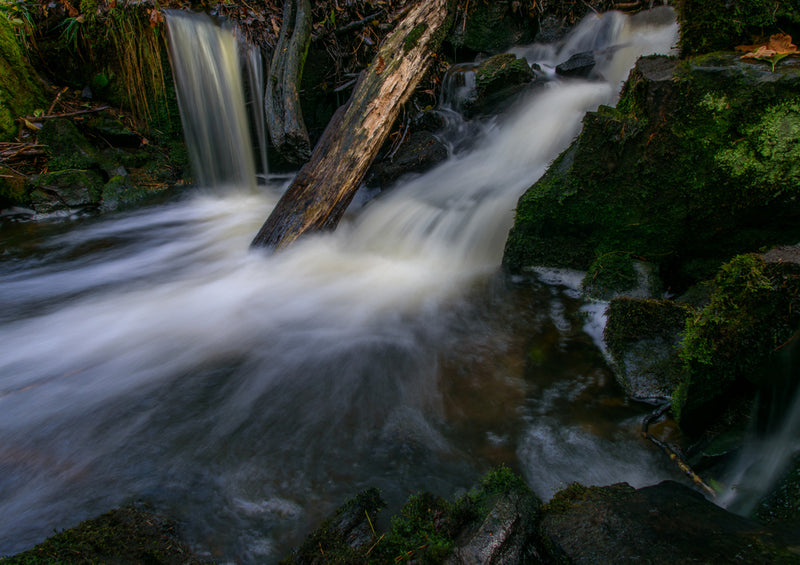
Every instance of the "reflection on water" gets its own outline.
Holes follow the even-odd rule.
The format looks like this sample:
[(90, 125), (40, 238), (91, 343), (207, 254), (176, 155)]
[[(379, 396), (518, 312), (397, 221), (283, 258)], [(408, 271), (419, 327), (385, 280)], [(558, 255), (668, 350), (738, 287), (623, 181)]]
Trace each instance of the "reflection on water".
[[(249, 252), (249, 243), (283, 187), (269, 184), (260, 195), (233, 187), (129, 213), (122, 213), (64, 228), (47, 226), (4, 238), (0, 302), (0, 554), (20, 551), (53, 532), (130, 500), (143, 497), (182, 521), (195, 546), (218, 558), (273, 562), (346, 498), (367, 486), (378, 486), (395, 510), (412, 491), (427, 489), (446, 497), (470, 487), (480, 474), (501, 461), (520, 471), (543, 498), (570, 481), (652, 483), (673, 473), (634, 432), (642, 412), (624, 402), (587, 327), (586, 308), (568, 288), (538, 284), (526, 289), (509, 287), (496, 276), (516, 200), (576, 134), (584, 111), (613, 101), (623, 76), (612, 56), (603, 81), (555, 81), (483, 134), (472, 149), (356, 210), (335, 233), (309, 237), (276, 256)], [(604, 31), (599, 36), (626, 43), (617, 53), (633, 65), (632, 44), (641, 52), (669, 51), (676, 35), (675, 21), (660, 24), (652, 42), (635, 21), (613, 13), (615, 36)]]

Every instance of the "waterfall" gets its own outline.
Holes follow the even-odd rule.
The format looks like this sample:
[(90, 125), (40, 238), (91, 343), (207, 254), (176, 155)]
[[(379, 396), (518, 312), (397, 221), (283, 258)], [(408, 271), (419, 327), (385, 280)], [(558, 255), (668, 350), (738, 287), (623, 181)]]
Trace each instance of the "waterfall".
[(232, 31), (218, 26), (207, 15), (166, 9), (170, 59), (174, 76), (181, 118), (192, 168), (198, 185), (210, 187), (238, 187), (255, 189), (255, 169), (247, 115), (238, 44)]
[[(249, 252), (249, 243), (285, 186), (268, 177), (266, 190), (251, 190), (254, 169), (235, 41), (205, 16), (168, 14), (172, 58), (185, 126), (199, 187), (177, 201), (100, 218), (69, 228), (65, 223), (42, 228), (41, 237), (4, 240), (7, 257), (0, 268), (0, 554), (19, 552), (54, 531), (141, 497), (178, 519), (194, 544), (220, 561), (274, 563), (347, 497), (368, 486), (378, 486), (394, 510), (413, 492), (426, 489), (446, 497), (468, 488), (486, 468), (504, 462), (515, 466), (543, 499), (575, 479), (590, 484), (624, 481), (643, 487), (678, 473), (637, 436), (642, 414), (623, 403), (599, 351), (583, 329), (580, 299), (559, 287), (508, 289), (494, 282), (516, 201), (578, 133), (584, 112), (615, 101), (625, 75), (640, 54), (670, 52), (677, 38), (677, 23), (613, 13), (589, 17), (570, 41), (594, 37), (610, 55), (599, 64), (604, 80), (554, 80), (523, 99), (502, 118), (481, 124), (468, 146), (428, 173), (404, 180), (363, 206), (355, 205), (335, 232), (312, 235), (273, 255)], [(541, 46), (522, 49), (533, 63)], [(202, 190), (224, 184), (229, 190)]]

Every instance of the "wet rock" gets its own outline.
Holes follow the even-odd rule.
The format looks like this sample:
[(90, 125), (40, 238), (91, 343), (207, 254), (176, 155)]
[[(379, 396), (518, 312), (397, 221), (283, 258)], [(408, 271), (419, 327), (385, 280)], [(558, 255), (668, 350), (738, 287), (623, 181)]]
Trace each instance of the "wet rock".
[(302, 545), (296, 549), (280, 563), (294, 565), (357, 562), (364, 557), (364, 553), (375, 540), (371, 521), (385, 505), (377, 488), (370, 488), (360, 493), (340, 507), (333, 516), (321, 524), (319, 528), (310, 534)]
[(596, 63), (594, 56), (590, 53), (585, 52), (572, 55), (568, 60), (556, 66), (556, 73), (562, 76), (569, 77), (577, 77), (584, 78), (589, 77)]
[(558, 493), (545, 508), (541, 524), (542, 545), (547, 548), (554, 561), (582, 565), (642, 563), (673, 565), (695, 563), (744, 563), (777, 564), (797, 563), (800, 559), (800, 538), (796, 531), (793, 536), (787, 536), (751, 520), (731, 513), (715, 505), (693, 490), (672, 481), (637, 490), (624, 483), (603, 487), (585, 487), (576, 484)]
[(800, 186), (796, 161), (800, 158), (797, 134), (800, 116), (795, 94), (800, 86), (800, 66), (779, 65), (774, 72), (731, 55), (718, 54), (680, 62), (671, 57), (642, 57), (630, 75), (616, 108), (602, 106), (585, 116), (581, 135), (555, 160), (543, 177), (522, 196), (517, 207), (515, 224), (510, 233), (503, 261), (510, 273), (524, 273), (531, 265), (587, 270), (599, 256), (622, 251), (656, 266), (666, 288), (679, 293), (698, 281), (712, 278), (718, 266), (734, 255), (769, 245), (795, 243), (800, 239), (800, 207), (793, 187)]
[(466, 531), (456, 541), (456, 546), (451, 557), (445, 563), (449, 565), (514, 565), (528, 563), (538, 563), (538, 554), (531, 543), (535, 525), (535, 519), (540, 503), (533, 495), (527, 492), (511, 492), (494, 497), (486, 516), (477, 526)]
[(504, 53), (492, 57), (480, 63), (475, 70), (475, 90), (473, 95), (463, 103), (463, 112), (465, 116), (470, 117), (483, 114), (496, 114), (507, 108), (519, 93), (523, 91), (535, 78), (535, 73), (526, 60), (509, 53)]
[(157, 514), (145, 506), (137, 504), (113, 510), (96, 518), (83, 522), (75, 527), (56, 534), (30, 550), (12, 557), (0, 558), (4, 565), (18, 565), (36, 563), (111, 563), (118, 565), (137, 565), (145, 563), (171, 565), (199, 564), (204, 562), (192, 554), (189, 548), (180, 541), (175, 523)]
[(611, 300), (606, 313), (607, 317), (604, 338), (612, 357), (615, 377), (629, 397), (637, 399), (669, 399), (681, 380), (682, 362), (678, 354), (678, 346), (691, 308), (671, 300), (637, 299), (625, 296)]
[(422, 130), (412, 133), (406, 141), (402, 143), (394, 156), (388, 157), (372, 166), (368, 174), (367, 184), (371, 186), (387, 186), (403, 175), (409, 173), (422, 173), (446, 159), (448, 155), (447, 147), (431, 132)]
[(38, 214), (45, 214), (62, 211), (72, 211), (96, 208), (100, 201), (103, 183), (99, 174), (92, 170), (81, 170), (75, 169), (42, 174), (31, 178), (31, 190), (29, 198), (32, 206)]

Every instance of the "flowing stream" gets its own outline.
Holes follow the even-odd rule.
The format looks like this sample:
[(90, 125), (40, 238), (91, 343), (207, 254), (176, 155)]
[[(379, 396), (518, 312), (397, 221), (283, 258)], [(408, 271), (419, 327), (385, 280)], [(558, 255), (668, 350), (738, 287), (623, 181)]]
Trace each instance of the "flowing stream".
[[(637, 487), (678, 476), (668, 461), (637, 435), (644, 408), (626, 403), (605, 362), (591, 313), (599, 309), (582, 303), (568, 275), (517, 287), (497, 275), (516, 200), (578, 132), (585, 111), (613, 102), (628, 71), (640, 54), (670, 52), (678, 35), (672, 12), (664, 9), (631, 17), (616, 13), (588, 17), (561, 45), (520, 47), (516, 52), (549, 69), (575, 52), (591, 50), (598, 54), (597, 79), (553, 80), (529, 93), (504, 117), (472, 125), (470, 143), (429, 173), (401, 181), (377, 198), (358, 198), (337, 232), (308, 237), (275, 256), (248, 250), (248, 244), (287, 184), (275, 176), (256, 188), (253, 159), (236, 141), (219, 139), (220, 130), (246, 132), (241, 93), (219, 94), (232, 113), (207, 130), (188, 128), (199, 162), (223, 167), (197, 174), (206, 184), (160, 205), (69, 223), (5, 225), (2, 235), (0, 314), (0, 556), (26, 549), (51, 533), (130, 501), (144, 500), (177, 519), (197, 550), (222, 560), (275, 563), (329, 512), (363, 487), (379, 486), (393, 511), (414, 491), (425, 489), (447, 497), (470, 488), (479, 475), (500, 462), (512, 466), (543, 499), (573, 480), (599, 485), (626, 480)], [(179, 93), (183, 113), (207, 113), (211, 88), (199, 67), (191, 69)], [(171, 41), (179, 37), (174, 26), (208, 43), (212, 58), (233, 57), (237, 48), (203, 29), (197, 21), (172, 16)], [(213, 85), (228, 85), (239, 63), (230, 60), (214, 71)], [(182, 44), (171, 47), (195, 62), (198, 51)]]

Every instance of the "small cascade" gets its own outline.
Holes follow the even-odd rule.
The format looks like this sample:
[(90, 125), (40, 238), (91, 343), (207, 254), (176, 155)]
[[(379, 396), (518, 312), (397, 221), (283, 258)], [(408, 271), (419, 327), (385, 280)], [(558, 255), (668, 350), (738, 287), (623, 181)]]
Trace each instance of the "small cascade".
[(265, 179), (269, 172), (267, 153), (267, 133), (265, 115), (265, 109), (263, 104), (265, 88), (264, 69), (261, 52), (258, 47), (248, 42), (241, 42), (244, 53), (248, 89), (247, 106), (257, 143), (257, 149), (261, 167), (260, 172)]
[(198, 185), (214, 188), (231, 186), (255, 189), (255, 167), (252, 152), (245, 149), (252, 147), (249, 130), (237, 40), (232, 32), (217, 25), (206, 15), (174, 10), (165, 11), (169, 36), (169, 51), (183, 127), (192, 167)]
[(800, 360), (800, 332), (798, 332), (787, 345), (778, 352), (769, 367), (772, 380), (760, 392), (756, 405), (749, 436), (734, 465), (722, 480), (726, 490), (720, 495), (720, 503), (731, 511), (744, 515), (751, 515), (766, 494), (771, 491), (789, 469), (792, 460), (800, 451), (800, 382), (797, 377)]

